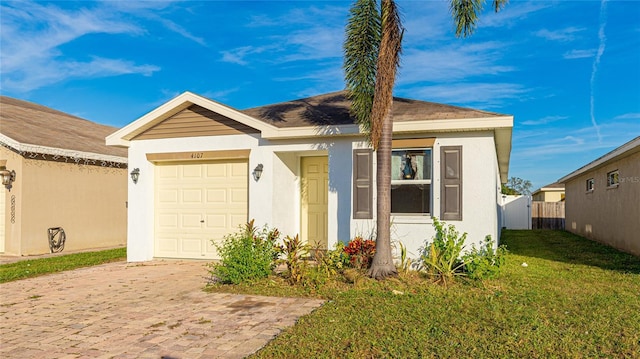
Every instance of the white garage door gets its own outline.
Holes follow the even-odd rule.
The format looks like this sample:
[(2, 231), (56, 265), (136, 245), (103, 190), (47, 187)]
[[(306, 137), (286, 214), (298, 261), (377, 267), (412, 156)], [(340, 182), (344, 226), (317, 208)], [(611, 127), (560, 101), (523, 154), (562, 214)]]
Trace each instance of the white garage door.
[(218, 259), (217, 251), (211, 240), (220, 242), (225, 235), (237, 231), (238, 227), (247, 222), (248, 199), (248, 160), (226, 160), (202, 163), (160, 164), (156, 166), (155, 203), (155, 257), (202, 259)]

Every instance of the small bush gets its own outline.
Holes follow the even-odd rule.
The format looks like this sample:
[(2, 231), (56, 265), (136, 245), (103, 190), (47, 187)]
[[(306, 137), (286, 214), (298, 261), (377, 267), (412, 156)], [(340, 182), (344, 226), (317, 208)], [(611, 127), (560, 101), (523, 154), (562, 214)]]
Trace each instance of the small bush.
[(303, 244), (298, 235), (292, 238), (288, 236), (283, 240), (282, 254), (286, 257), (280, 261), (286, 264), (287, 268), (287, 272), (285, 272), (285, 276), (290, 284), (296, 284), (302, 281), (307, 266), (304, 257), (308, 256), (310, 247), (308, 244)]
[(408, 252), (406, 246), (401, 242), (397, 242), (400, 250), (400, 253), (399, 262), (397, 266), (399, 271), (404, 274), (408, 274), (411, 270), (411, 268), (414, 264), (412, 259), (408, 257)]
[(490, 235), (486, 235), (483, 246), (480, 249), (476, 249), (474, 245), (469, 252), (463, 256), (463, 261), (465, 264), (464, 269), (468, 276), (473, 279), (482, 279), (491, 278), (498, 274), (500, 268), (504, 263), (505, 259), (505, 255), (507, 251), (505, 247), (501, 246), (494, 250), (494, 242)]
[(221, 262), (212, 265), (211, 274), (218, 280), (223, 283), (230, 284), (235, 284), (267, 277), (275, 267), (276, 261), (279, 255), (279, 248), (276, 243), (279, 237), (279, 233), (277, 229), (270, 230), (266, 227), (259, 231), (254, 225), (254, 220), (250, 220), (240, 231), (225, 237), (221, 245), (214, 243), (221, 257)]
[(350, 263), (350, 259), (348, 255), (344, 250), (345, 246), (343, 242), (337, 242), (333, 250), (323, 251), (316, 251), (316, 256), (315, 254), (318, 269), (325, 274), (327, 278), (334, 276), (343, 271)]
[(369, 239), (365, 241), (361, 236), (357, 236), (347, 244), (343, 251), (348, 254), (351, 266), (355, 268), (362, 269), (367, 269), (370, 265), (375, 253), (375, 247), (376, 245), (375, 241)]
[(435, 281), (446, 286), (448, 282), (452, 281), (455, 276), (464, 275), (463, 271), (464, 263), (460, 258), (464, 245), (466, 239), (467, 233), (460, 235), (453, 225), (449, 225), (445, 227), (446, 223), (438, 221), (434, 216), (433, 223), (436, 232), (432, 242), (424, 247), (419, 266), (429, 276), (435, 279)]

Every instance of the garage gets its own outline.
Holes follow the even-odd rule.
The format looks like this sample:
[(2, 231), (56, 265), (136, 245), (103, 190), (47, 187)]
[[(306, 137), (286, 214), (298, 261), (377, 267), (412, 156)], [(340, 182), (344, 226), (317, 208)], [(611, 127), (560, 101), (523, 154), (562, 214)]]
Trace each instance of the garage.
[(248, 204), (248, 159), (226, 159), (209, 161), (156, 163), (155, 172), (154, 200), (155, 204), (154, 223), (154, 257), (163, 258), (202, 259), (218, 259), (217, 251), (211, 240), (220, 243), (225, 235), (237, 231), (238, 227), (247, 222)]

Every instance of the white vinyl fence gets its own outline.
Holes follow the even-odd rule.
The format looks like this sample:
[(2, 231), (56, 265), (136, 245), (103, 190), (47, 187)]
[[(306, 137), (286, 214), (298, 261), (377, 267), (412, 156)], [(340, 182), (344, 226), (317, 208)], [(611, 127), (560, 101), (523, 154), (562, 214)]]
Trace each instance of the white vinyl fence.
[(500, 205), (501, 219), (502, 227), (508, 229), (532, 229), (531, 212), (531, 196), (513, 195), (502, 195), (502, 204)]

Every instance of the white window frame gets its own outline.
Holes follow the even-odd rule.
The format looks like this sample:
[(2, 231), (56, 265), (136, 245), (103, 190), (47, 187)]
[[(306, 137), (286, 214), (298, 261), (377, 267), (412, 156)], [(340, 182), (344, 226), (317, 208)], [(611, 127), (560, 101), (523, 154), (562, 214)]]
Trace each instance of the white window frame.
[[(391, 215), (394, 216), (431, 216), (433, 209), (433, 188), (432, 184), (433, 176), (433, 147), (425, 147), (423, 148), (396, 148), (392, 149), (392, 159), (393, 157), (393, 153), (398, 152), (426, 152), (428, 149), (430, 152), (430, 171), (429, 175), (430, 179), (423, 179), (409, 180), (405, 179), (395, 180), (392, 178), (391, 182), (391, 186), (406, 185), (410, 185), (429, 184), (429, 205), (428, 212), (424, 213), (420, 213), (392, 212)], [(393, 160), (392, 163), (393, 166)]]
[(607, 188), (615, 188), (619, 186), (619, 172), (616, 168), (616, 170), (608, 172), (607, 175)]
[(594, 178), (590, 178), (586, 180), (586, 192), (593, 192), (595, 187), (595, 183)]

